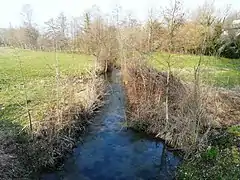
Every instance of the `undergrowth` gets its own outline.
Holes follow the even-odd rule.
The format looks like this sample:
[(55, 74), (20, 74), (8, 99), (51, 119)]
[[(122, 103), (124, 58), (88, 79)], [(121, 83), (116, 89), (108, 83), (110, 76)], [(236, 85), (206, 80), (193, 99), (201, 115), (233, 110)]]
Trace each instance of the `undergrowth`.
[(222, 130), (221, 132), (215, 131), (209, 138), (209, 146), (201, 151), (193, 153), (190, 157), (185, 160), (178, 170), (178, 179), (191, 180), (198, 180), (202, 179), (215, 180), (236, 180), (240, 179), (240, 145), (239, 126), (229, 128), (228, 130)]
[[(155, 136), (164, 140), (169, 145), (176, 149), (181, 149), (184, 153), (184, 160), (177, 173), (177, 179), (200, 179), (223, 179), (236, 180), (240, 179), (240, 136), (239, 138), (240, 97), (238, 91), (227, 89), (212, 87), (205, 85), (194, 84), (193, 82), (187, 82), (181, 81), (179, 77), (174, 76), (170, 73), (170, 80), (168, 85), (167, 83), (166, 72), (134, 64), (136, 65), (127, 68), (124, 81), (124, 85), (127, 97), (127, 126)], [(169, 89), (168, 111), (166, 111), (166, 103), (165, 99), (167, 85)], [(166, 113), (168, 113), (168, 122), (166, 119)]]
[[(105, 84), (103, 79), (95, 75), (94, 70), (92, 74), (88, 73), (87, 66), (93, 66), (89, 56), (72, 54), (74, 55), (58, 53), (58, 68), (54, 59), (54, 53), (12, 49), (10, 52), (0, 54), (0, 144), (0, 179), (21, 179), (28, 178), (46, 168), (53, 168), (59, 163), (66, 153), (70, 152), (80, 137), (91, 118), (103, 104), (103, 99), (105, 88)], [(60, 73), (54, 74), (57, 67)]]
[(129, 67), (127, 76), (125, 79), (125, 85), (126, 94), (128, 99), (127, 104), (127, 124), (131, 127), (148, 133), (153, 134), (157, 137), (165, 140), (167, 144), (173, 147), (188, 150), (197, 144), (202, 143), (209, 124), (204, 106), (207, 96), (203, 98), (198, 98), (198, 103), (196, 103), (195, 95), (193, 90), (187, 86), (179, 79), (171, 74), (170, 76), (169, 91), (169, 109), (168, 113), (169, 119), (167, 123), (166, 118), (166, 104), (165, 100), (166, 94), (167, 74), (163, 72), (159, 72), (151, 68), (147, 68), (146, 66), (138, 66), (134, 68)]
[[(77, 141), (79, 140), (80, 136), (84, 131), (86, 126), (92, 117), (99, 109), (103, 104), (103, 99), (105, 86), (103, 79), (97, 78), (81, 79), (83, 78), (75, 78), (71, 79), (66, 79), (61, 81), (61, 95), (59, 101), (60, 103), (57, 107), (57, 101), (54, 99), (40, 109), (35, 109), (31, 112), (33, 123), (33, 132), (29, 132), (27, 127), (24, 129), (20, 128), (8, 135), (8, 138), (12, 141), (11, 145), (15, 145), (6, 161), (9, 161), (11, 156), (16, 156), (12, 162), (16, 167), (15, 172), (6, 165), (7, 170), (2, 174), (2, 178), (10, 179), (15, 178), (24, 178), (29, 177), (33, 178), (43, 169), (55, 168), (56, 166), (67, 153), (71, 152)], [(5, 146), (1, 158), (5, 156), (9, 146)], [(0, 136), (3, 141), (7, 142), (6, 137)], [(6, 162), (1, 162), (1, 169)], [(10, 130), (14, 128), (9, 126)]]

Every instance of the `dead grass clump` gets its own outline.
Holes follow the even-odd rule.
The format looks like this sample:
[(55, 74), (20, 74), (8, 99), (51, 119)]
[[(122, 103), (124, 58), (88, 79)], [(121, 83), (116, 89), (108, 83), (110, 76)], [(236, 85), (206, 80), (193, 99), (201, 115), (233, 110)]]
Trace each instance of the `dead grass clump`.
[[(164, 94), (166, 93), (167, 73), (165, 72), (159, 72), (151, 68), (147, 67), (142, 67), (140, 66), (136, 68), (129, 68), (128, 71), (128, 77), (126, 85), (126, 87), (130, 87), (132, 88), (127, 88), (128, 94), (132, 93), (136, 96), (148, 98), (146, 100), (150, 98), (152, 101), (157, 99), (159, 103), (159, 101), (163, 100)], [(169, 88), (170, 90), (169, 95), (171, 104), (176, 104), (181, 101), (184, 95), (186, 95), (187, 91), (187, 90), (180, 80), (172, 75), (170, 75), (170, 79)], [(137, 99), (134, 96), (130, 96), (128, 100), (133, 101)]]
[[(239, 92), (230, 90), (226, 90), (222, 89), (217, 91), (215, 90), (213, 90), (209, 91), (209, 97), (212, 97), (207, 100), (207, 110), (208, 114), (212, 114), (215, 113), (215, 117), (216, 117), (214, 120), (216, 126), (221, 127), (227, 127), (233, 125), (239, 125), (240, 123), (240, 96)], [(213, 112), (215, 110), (212, 108), (214, 103), (217, 108), (217, 111)], [(215, 99), (211, 98), (215, 96)]]
[(165, 104), (167, 77), (167, 73), (163, 72), (157, 72), (155, 69), (139, 66), (134, 68), (128, 68), (127, 72), (128, 74), (125, 79), (125, 87), (128, 100), (128, 125), (139, 130), (142, 130), (155, 135), (165, 140), (170, 145), (177, 148), (187, 149), (199, 142), (201, 137), (203, 137), (206, 127), (208, 123), (203, 103), (205, 99), (201, 98), (198, 98), (196, 103), (196, 98), (200, 92), (195, 92), (190, 88), (185, 85), (177, 78), (170, 74), (169, 89), (169, 105), (168, 103), (169, 111), (169, 122), (166, 121), (166, 108)]
[(65, 154), (72, 150), (79, 136), (84, 130), (86, 125), (89, 123), (90, 119), (103, 104), (104, 88), (104, 81), (101, 79), (95, 79), (95, 78), (86, 80), (75, 78), (70, 80), (68, 79), (61, 82), (60, 97), (59, 102), (54, 101), (46, 105), (47, 107), (44, 114), (41, 116), (43, 120), (35, 119), (40, 115), (37, 113), (33, 115), (34, 123), (34, 138), (22, 147), (25, 160), (30, 171), (35, 172), (42, 168), (53, 168), (63, 158)]

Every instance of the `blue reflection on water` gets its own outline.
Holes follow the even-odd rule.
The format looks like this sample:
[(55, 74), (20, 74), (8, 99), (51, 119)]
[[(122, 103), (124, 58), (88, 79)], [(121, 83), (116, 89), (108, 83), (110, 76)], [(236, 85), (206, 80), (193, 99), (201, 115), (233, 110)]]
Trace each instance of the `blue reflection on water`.
[(72, 155), (65, 160), (63, 168), (59, 171), (43, 175), (42, 180), (58, 180), (62, 179), (67, 180), (76, 180), (80, 179), (85, 180), (125, 180), (160, 179), (174, 179), (176, 168), (182, 159), (166, 149), (166, 146), (161, 142), (145, 137), (141, 134), (123, 128), (121, 124), (125, 117), (124, 106), (125, 108), (124, 99), (124, 95), (119, 80), (119, 76), (113, 73), (114, 79), (110, 86), (110, 92), (108, 98), (108, 104), (103, 109), (100, 115), (95, 118), (93, 125), (90, 125), (89, 130), (83, 138), (85, 140), (75, 148)]

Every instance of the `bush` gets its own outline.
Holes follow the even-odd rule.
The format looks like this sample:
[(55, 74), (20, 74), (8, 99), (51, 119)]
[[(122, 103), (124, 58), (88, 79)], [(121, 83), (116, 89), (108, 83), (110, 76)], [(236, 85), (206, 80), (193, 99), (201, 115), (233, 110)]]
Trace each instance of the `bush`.
[[(196, 104), (194, 91), (190, 88), (182, 83), (179, 79), (171, 74), (169, 82), (168, 105), (169, 109), (168, 113), (169, 117), (168, 123), (166, 120), (166, 104), (165, 100), (166, 95), (167, 73), (165, 72), (159, 72), (151, 68), (140, 66), (129, 67), (127, 71), (127, 76), (125, 79), (125, 88), (128, 101), (127, 102), (127, 122), (128, 126), (154, 135), (165, 140), (168, 145), (185, 150), (189, 150), (190, 147), (194, 147), (205, 132), (205, 128), (207, 125), (207, 118), (205, 115), (205, 109)], [(199, 103), (200, 105), (204, 99), (199, 99)]]

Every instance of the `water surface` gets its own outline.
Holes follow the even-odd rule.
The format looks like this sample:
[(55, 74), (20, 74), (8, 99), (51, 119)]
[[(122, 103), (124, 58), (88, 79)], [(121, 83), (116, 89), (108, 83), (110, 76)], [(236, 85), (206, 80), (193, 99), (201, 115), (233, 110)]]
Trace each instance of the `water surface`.
[(167, 147), (163, 143), (147, 137), (143, 135), (124, 128), (123, 124), (125, 116), (124, 105), (125, 107), (124, 94), (120, 83), (120, 76), (118, 71), (114, 71), (112, 75), (109, 87), (109, 94), (107, 98), (107, 103), (98, 116), (93, 120), (94, 124), (90, 125), (88, 131), (83, 138), (85, 140), (73, 150), (73, 154), (66, 158), (62, 169), (52, 173), (42, 175), (42, 180), (115, 180), (128, 180), (159, 179), (163, 180), (174, 179), (176, 168), (180, 162), (180, 158), (167, 150)]

